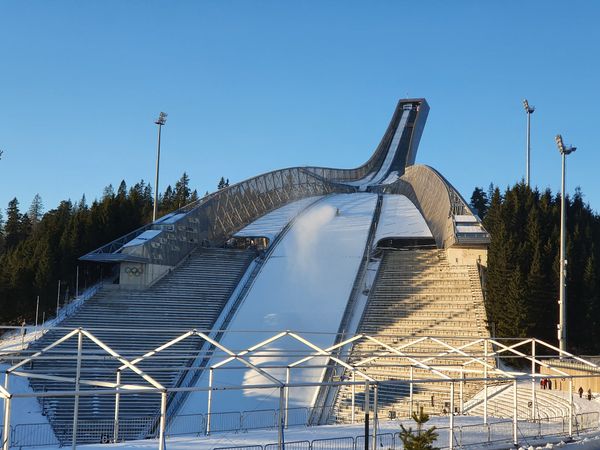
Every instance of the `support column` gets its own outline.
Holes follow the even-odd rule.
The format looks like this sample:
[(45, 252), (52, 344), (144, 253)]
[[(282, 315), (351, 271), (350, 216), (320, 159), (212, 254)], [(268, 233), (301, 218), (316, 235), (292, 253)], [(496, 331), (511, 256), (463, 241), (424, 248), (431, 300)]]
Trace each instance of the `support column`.
[(161, 407), (160, 411), (159, 434), (159, 443), (158, 450), (165, 450), (165, 443), (166, 435), (165, 437), (166, 423), (167, 396), (166, 390), (161, 393)]
[(207, 398), (208, 396), (207, 406), (206, 429), (206, 435), (210, 435), (211, 419), (212, 394), (213, 379), (214, 375), (213, 374), (214, 369), (210, 367), (209, 372), (209, 381), (208, 386), (209, 388)]
[(79, 403), (79, 395), (80, 381), (82, 358), (83, 332), (79, 328), (78, 337), (77, 356), (77, 360), (75, 382), (75, 390), (73, 418), (72, 441), (72, 450), (76, 450), (77, 439), (78, 425)]
[(569, 438), (572, 439), (573, 435), (573, 378), (569, 378), (569, 427), (568, 425)]
[(459, 409), (461, 416), (464, 412), (464, 387), (465, 381), (464, 372), (461, 368), (461, 380), (459, 388)]
[(531, 372), (531, 418), (535, 420), (537, 406), (536, 403), (536, 381), (535, 374), (536, 366), (535, 362), (536, 354), (536, 341), (532, 339), (532, 344), (531, 353), (532, 353)]
[(450, 387), (450, 408), (449, 415), (450, 413), (449, 422), (449, 449), (452, 450), (454, 449), (454, 382), (451, 382)]
[(484, 424), (488, 425), (488, 341), (486, 338), (484, 341), (484, 362), (485, 360), (484, 369)]
[(278, 424), (277, 429), (278, 427), (278, 450), (284, 450), (283, 429), (285, 422), (284, 413), (285, 391), (284, 393), (285, 388), (280, 386), (279, 391), (279, 399)]
[(291, 368), (288, 366), (286, 369), (286, 377), (285, 398), (285, 413), (284, 417), (285, 421), (284, 425), (286, 429), (288, 428), (289, 402), (289, 385), (291, 378)]
[[(10, 396), (4, 399), (4, 411), (3, 432), (2, 436), (3, 440), (2, 447), (3, 450), (9, 450), (10, 444), (10, 426), (11, 404), (12, 400)], [(5, 378), (4, 387), (8, 392), (9, 384), (9, 379), (10, 373), (6, 371)]]
[(365, 389), (364, 400), (365, 398), (364, 407), (365, 420), (364, 427), (364, 450), (369, 450), (369, 417), (370, 403), (369, 392), (370, 388), (368, 379), (365, 382)]
[(517, 380), (516, 377), (513, 381), (513, 443), (515, 447), (518, 447), (518, 412), (517, 403), (518, 393)]
[(118, 442), (119, 430), (119, 416), (120, 400), (120, 396), (119, 387), (121, 383), (121, 371), (117, 368), (116, 381), (117, 387), (116, 389), (117, 391), (115, 395), (115, 406), (114, 415), (113, 438), (113, 442), (116, 443)]
[(374, 399), (373, 422), (373, 431), (372, 436), (373, 434), (372, 445), (372, 449), (377, 449), (377, 438), (378, 416), (378, 384), (374, 384)]
[(413, 371), (413, 366), (411, 366), (410, 369), (410, 375), (409, 396), (409, 417), (412, 417), (413, 413), (413, 388), (414, 390), (413, 383), (414, 376)]
[(351, 390), (352, 395), (351, 402), (352, 411), (351, 412), (351, 423), (355, 425), (355, 401), (356, 387), (354, 383), (355, 383), (355, 373), (353, 370), (352, 375), (352, 382), (353, 382)]

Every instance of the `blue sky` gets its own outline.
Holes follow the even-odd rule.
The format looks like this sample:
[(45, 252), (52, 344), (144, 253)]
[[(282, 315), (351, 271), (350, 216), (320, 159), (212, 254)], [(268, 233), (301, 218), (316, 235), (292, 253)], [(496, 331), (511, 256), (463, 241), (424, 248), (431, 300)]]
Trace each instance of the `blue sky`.
[(0, 209), (15, 195), (25, 211), (37, 192), (49, 210), (62, 199), (97, 198), (105, 185), (154, 179), (156, 132), (153, 121), (161, 110), (170, 114), (162, 136), (161, 191), (186, 171), (198, 192), (213, 191), (221, 175), (235, 182), (272, 169), (302, 165), (354, 167), (368, 159), (383, 134), (399, 97), (425, 97), (432, 108), (416, 160), (439, 169), (468, 199), (474, 186), (510, 185), (525, 175), (525, 115), (520, 101), (526, 96), (537, 109), (532, 120), (532, 183), (557, 190), (560, 182), (560, 158), (553, 139), (558, 132), (579, 150), (568, 158), (568, 191), (580, 186), (593, 208), (600, 211), (600, 183), (596, 174), (600, 161), (597, 138), (600, 71), (600, 3), (588, 1), (361, 1), (39, 1), (1, 0), (0, 7), (0, 148), (5, 152), (0, 164)]

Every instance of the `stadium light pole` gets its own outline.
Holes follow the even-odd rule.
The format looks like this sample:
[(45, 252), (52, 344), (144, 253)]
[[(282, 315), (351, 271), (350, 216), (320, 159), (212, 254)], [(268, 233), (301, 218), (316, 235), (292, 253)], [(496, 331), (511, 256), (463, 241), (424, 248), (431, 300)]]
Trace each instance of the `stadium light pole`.
[(158, 118), (154, 123), (158, 125), (158, 138), (157, 153), (156, 166), (155, 189), (154, 197), (153, 218), (153, 222), (156, 221), (157, 216), (158, 200), (158, 193), (159, 173), (160, 157), (161, 135), (161, 130), (162, 126), (166, 123), (167, 114), (161, 111)]
[(560, 353), (560, 359), (563, 359), (563, 352), (566, 352), (566, 343), (567, 339), (566, 326), (566, 271), (567, 267), (566, 254), (566, 230), (565, 185), (565, 174), (566, 156), (575, 151), (577, 147), (565, 146), (562, 137), (559, 133), (555, 138), (555, 142), (561, 155), (562, 162), (561, 181), (561, 212), (560, 235), (560, 267), (559, 290), (559, 317), (558, 334)]
[(530, 135), (531, 115), (535, 111), (535, 107), (530, 105), (529, 104), (527, 99), (523, 99), (523, 104), (525, 111), (527, 115), (527, 129), (526, 152), (526, 183), (529, 188), (530, 185)]

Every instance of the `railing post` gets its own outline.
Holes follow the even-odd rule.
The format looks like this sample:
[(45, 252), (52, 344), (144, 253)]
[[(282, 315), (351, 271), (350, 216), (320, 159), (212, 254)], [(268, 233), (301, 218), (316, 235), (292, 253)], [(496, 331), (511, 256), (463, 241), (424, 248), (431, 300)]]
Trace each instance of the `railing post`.
[(459, 409), (461, 414), (465, 413), (464, 412), (464, 390), (465, 378), (464, 371), (465, 370), (461, 369), (461, 381), (459, 387)]
[(354, 424), (355, 422), (355, 401), (356, 387), (354, 383), (355, 383), (355, 373), (353, 370), (352, 375), (352, 382), (353, 382), (351, 390), (352, 394), (351, 403), (352, 410), (351, 411), (351, 423)]
[(569, 379), (569, 427), (568, 425), (569, 438), (572, 439), (573, 433), (573, 379), (571, 376)]
[(165, 440), (166, 420), (167, 398), (167, 391), (163, 391), (161, 394), (161, 407), (160, 411), (159, 434), (159, 443), (158, 450), (165, 450)]
[[(11, 429), (10, 425), (11, 405), (11, 396), (9, 396), (4, 399), (4, 411), (3, 432), (2, 436), (3, 440), (2, 449), (5, 450), (9, 450), (10, 444), (10, 433)], [(6, 371), (5, 378), (4, 387), (8, 392), (9, 384), (9, 379), (10, 373)]]
[(454, 449), (454, 382), (452, 381), (450, 385), (450, 408), (449, 415), (450, 413), (449, 424), (449, 449), (452, 450)]
[(212, 393), (213, 377), (214, 377), (213, 373), (214, 369), (210, 367), (209, 372), (209, 379), (208, 388), (209, 388), (207, 397), (208, 397), (207, 403), (207, 407), (206, 430), (206, 435), (210, 435), (211, 423), (211, 415), (212, 397)]
[(73, 419), (72, 442), (72, 450), (76, 450), (77, 438), (78, 425), (79, 403), (79, 398), (80, 378), (81, 372), (82, 356), (83, 334), (81, 328), (80, 328), (77, 334), (78, 338), (77, 351), (77, 360), (75, 382), (75, 391)]
[(377, 438), (378, 416), (378, 384), (374, 384), (374, 398), (373, 421), (373, 430), (372, 449), (377, 449)]
[(365, 417), (364, 432), (365, 436), (364, 445), (364, 450), (369, 450), (369, 417), (370, 403), (369, 392), (370, 388), (368, 379), (365, 382), (365, 389), (364, 400), (365, 398), (364, 407), (364, 413)]
[(115, 395), (115, 406), (114, 415), (113, 438), (114, 443), (118, 442), (119, 428), (119, 418), (120, 396), (119, 387), (121, 383), (121, 371), (117, 368), (116, 381), (117, 386), (116, 389), (117, 391)]
[(517, 405), (518, 393), (517, 380), (515, 377), (513, 380), (513, 438), (513, 444), (516, 448), (518, 445), (518, 409)]
[(484, 341), (484, 362), (485, 360), (484, 369), (484, 424), (488, 425), (488, 341), (486, 338)]
[(410, 374), (409, 395), (409, 417), (412, 417), (413, 413), (413, 367), (411, 364), (410, 370)]
[(279, 401), (278, 422), (277, 426), (278, 432), (278, 450), (284, 450), (283, 443), (283, 428), (285, 423), (284, 414), (284, 404), (285, 398), (284, 387), (279, 387)]
[(288, 420), (289, 398), (289, 385), (291, 378), (291, 368), (288, 366), (286, 369), (286, 377), (285, 398), (285, 413), (284, 418), (285, 422), (284, 425), (287, 430), (288, 426)]
[(535, 371), (536, 365), (535, 367), (536, 349), (536, 343), (535, 339), (532, 339), (532, 344), (531, 353), (532, 353), (531, 370), (531, 418), (535, 420), (535, 413), (537, 405), (536, 404), (536, 392), (535, 390), (536, 386)]

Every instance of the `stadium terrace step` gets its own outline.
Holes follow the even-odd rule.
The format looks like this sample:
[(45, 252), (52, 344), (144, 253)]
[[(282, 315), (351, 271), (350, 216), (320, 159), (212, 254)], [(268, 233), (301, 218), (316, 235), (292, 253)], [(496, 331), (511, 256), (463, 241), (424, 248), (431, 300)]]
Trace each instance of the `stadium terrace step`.
[[(485, 309), (477, 270), (465, 265), (449, 265), (443, 250), (416, 250), (410, 251), (384, 250), (382, 260), (360, 327), (359, 332), (375, 337), (385, 344), (397, 347), (423, 336), (434, 336), (442, 338), (444, 342), (458, 347), (472, 340), (489, 336), (485, 326)], [(403, 417), (409, 413), (409, 391), (410, 363), (396, 355), (389, 355), (373, 361), (363, 370), (376, 380), (406, 380), (400, 384), (380, 386), (378, 394), (380, 417), (385, 417), (389, 412)], [(438, 414), (449, 410), (449, 383), (414, 384), (413, 395), (413, 406), (422, 405), (427, 413)], [(335, 420), (339, 422), (349, 422), (351, 417), (351, 387), (340, 387), (335, 407)], [(404, 352), (421, 359), (438, 354), (448, 349), (430, 340), (405, 348)], [(360, 341), (351, 351), (349, 361), (356, 362), (382, 352), (383, 348), (374, 342)], [(459, 369), (466, 358), (456, 355), (436, 358), (429, 364), (446, 368), (440, 372), (458, 378), (458, 371), (450, 371), (451, 366)], [(463, 386), (463, 402), (480, 390), (480, 384), (466, 381)], [(364, 388), (355, 387), (355, 413), (362, 414), (364, 403)], [(413, 368), (413, 379), (426, 379), (437, 378), (429, 370)], [(470, 351), (483, 355), (483, 343), (470, 346)], [(459, 407), (459, 390), (455, 389), (455, 406)], [(352, 376), (347, 372), (346, 377)]]
[[(154, 285), (144, 291), (102, 290), (92, 298), (75, 314), (59, 324), (60, 329), (53, 329), (32, 346), (33, 351), (42, 349), (67, 333), (66, 328), (84, 328), (127, 359), (133, 359), (192, 329), (205, 330), (211, 329), (221, 311), (256, 254), (253, 250), (213, 249), (204, 248), (196, 251), (182, 264)], [(174, 386), (184, 370), (196, 356), (203, 342), (197, 337), (191, 337), (139, 364), (140, 368), (165, 386)], [(125, 420), (137, 420), (137, 426), (128, 426), (127, 439), (138, 438), (148, 431), (159, 409), (160, 399), (158, 395), (121, 394), (120, 417)], [(68, 357), (72, 359), (41, 359), (34, 361), (28, 369), (32, 372), (74, 378), (77, 352), (77, 339), (70, 339), (48, 352), (49, 357)], [(42, 412), (47, 415), (58, 439), (63, 443), (71, 440), (74, 399), (70, 397), (41, 399)], [(82, 363), (82, 380), (114, 380), (119, 364), (84, 338), (85, 357)], [(82, 424), (98, 421), (109, 423), (114, 417), (115, 397), (105, 396), (82, 396), (79, 400), (79, 419)], [(31, 379), (30, 384), (35, 391), (47, 391), (74, 390), (73, 383), (35, 379)], [(78, 434), (80, 442), (99, 442), (103, 439), (101, 427), (97, 427), (97, 432)], [(121, 383), (144, 384), (141, 379), (131, 371), (124, 371)]]

